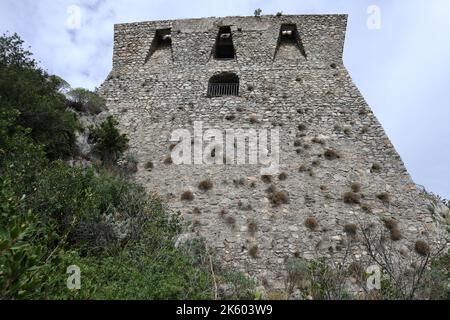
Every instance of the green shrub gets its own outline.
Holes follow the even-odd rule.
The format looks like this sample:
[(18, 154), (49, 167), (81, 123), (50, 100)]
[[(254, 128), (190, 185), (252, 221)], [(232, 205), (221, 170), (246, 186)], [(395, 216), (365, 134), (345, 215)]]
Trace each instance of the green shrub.
[(77, 111), (81, 112), (85, 112), (93, 114), (98, 114), (106, 109), (106, 104), (105, 99), (101, 97), (96, 93), (86, 89), (82, 88), (71, 89), (67, 94), (68, 98), (68, 106), (71, 107)]
[(0, 37), (0, 104), (4, 110), (18, 110), (18, 115), (15, 119), (15, 124), (30, 129), (30, 135), (36, 143), (42, 145), (49, 158), (54, 159), (68, 157), (73, 153), (75, 142), (75, 130), (77, 123), (75, 114), (66, 110), (66, 97), (58, 91), (62, 85), (61, 79), (54, 76), (49, 76), (46, 72), (39, 68), (29, 52), (23, 49), (23, 41), (15, 34), (11, 36), (4, 35)]
[(121, 134), (117, 128), (118, 122), (113, 116), (109, 116), (98, 128), (94, 127), (90, 127), (91, 133), (91, 137), (94, 143), (94, 150), (100, 157), (105, 163), (110, 164), (114, 163), (123, 153), (127, 148), (127, 144), (129, 140), (125, 134)]

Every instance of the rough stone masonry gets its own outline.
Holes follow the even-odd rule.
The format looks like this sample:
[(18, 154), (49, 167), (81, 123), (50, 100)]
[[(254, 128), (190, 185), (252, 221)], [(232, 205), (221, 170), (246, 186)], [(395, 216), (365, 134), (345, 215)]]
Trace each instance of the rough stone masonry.
[[(427, 207), (427, 195), (413, 183), (401, 159), (344, 67), (342, 58), (347, 19), (346, 15), (298, 15), (292, 16), (233, 17), (144, 22), (115, 25), (113, 69), (100, 89), (109, 109), (120, 121), (121, 127), (130, 137), (130, 147), (140, 163), (135, 179), (163, 197), (174, 212), (180, 212), (187, 225), (185, 239), (196, 234), (206, 237), (208, 245), (218, 250), (220, 256), (226, 264), (264, 281), (268, 286), (281, 287), (285, 277), (286, 258), (297, 256), (312, 259), (322, 256), (339, 255), (346, 237), (345, 226), (362, 221), (380, 224), (383, 218), (389, 217), (398, 221), (402, 237), (393, 244), (407, 254), (413, 254), (415, 241), (421, 238), (432, 243), (437, 227)], [(192, 130), (195, 121), (201, 121), (205, 129), (276, 128), (280, 129), (280, 176), (260, 176), (259, 165), (238, 165), (234, 163), (219, 165), (175, 165), (170, 156), (174, 144), (170, 140), (172, 131), (182, 128)], [(352, 253), (357, 261), (368, 253), (356, 247)]]

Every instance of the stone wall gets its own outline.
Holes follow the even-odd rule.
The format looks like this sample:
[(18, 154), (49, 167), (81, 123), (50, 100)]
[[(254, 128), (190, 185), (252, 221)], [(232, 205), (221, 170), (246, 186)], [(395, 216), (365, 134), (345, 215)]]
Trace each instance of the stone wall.
[[(120, 121), (122, 129), (131, 137), (130, 145), (139, 160), (139, 170), (135, 178), (150, 190), (159, 193), (175, 212), (180, 212), (186, 221), (188, 232), (197, 233), (207, 238), (210, 245), (217, 249), (226, 263), (266, 281), (269, 286), (282, 287), (285, 275), (285, 259), (294, 255), (312, 259), (319, 256), (339, 255), (346, 237), (344, 225), (362, 221), (380, 224), (383, 217), (398, 219), (403, 238), (394, 244), (410, 255), (418, 238), (430, 241), (436, 227), (428, 210), (426, 197), (412, 182), (403, 163), (374, 115), (353, 83), (343, 64), (342, 57), (347, 17), (343, 15), (297, 16), (230, 17), (120, 24), (115, 26), (113, 70), (101, 88), (101, 94), (106, 97), (109, 109)], [(285, 175), (271, 177), (271, 183), (262, 179), (257, 165), (178, 165), (165, 163), (170, 152), (170, 137), (173, 130), (180, 128), (192, 129), (193, 121), (203, 121), (203, 128), (280, 128), (280, 169)], [(240, 95), (212, 98), (207, 96), (208, 79), (223, 70), (233, 72), (240, 77)], [(219, 61), (211, 56), (219, 26), (231, 26), (236, 56), (235, 60)], [(275, 56), (281, 24), (296, 24), (306, 57), (293, 48), (280, 48)], [(159, 51), (147, 59), (156, 29), (172, 28), (172, 49)], [(344, 202), (344, 196), (356, 183), (360, 185), (360, 203), (351, 204)], [(269, 186), (288, 195), (288, 204), (273, 205)], [(208, 178), (213, 184), (212, 190), (201, 191), (197, 185)], [(314, 217), (319, 225), (311, 231), (304, 223), (308, 217)], [(195, 197), (190, 201), (181, 200), (181, 194), (189, 189)], [(354, 249), (354, 257), (359, 260), (366, 254), (362, 249)]]

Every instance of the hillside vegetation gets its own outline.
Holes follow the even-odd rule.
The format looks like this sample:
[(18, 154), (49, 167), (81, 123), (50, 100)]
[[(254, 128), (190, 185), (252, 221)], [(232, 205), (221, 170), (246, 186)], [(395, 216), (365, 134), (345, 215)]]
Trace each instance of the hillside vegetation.
[[(214, 255), (199, 238), (175, 247), (175, 243), (182, 227), (179, 217), (170, 213), (157, 196), (147, 194), (142, 187), (123, 178), (116, 161), (126, 151), (128, 138), (119, 132), (114, 118), (108, 117), (98, 126), (85, 128), (79, 120), (79, 114), (95, 115), (104, 111), (104, 101), (94, 93), (84, 89), (70, 89), (65, 81), (42, 70), (23, 47), (23, 41), (16, 35), (0, 37), (0, 299), (209, 299), (218, 297), (220, 284), (226, 283), (233, 289), (228, 298), (253, 298), (253, 283), (240, 274), (228, 272), (221, 267)], [(76, 144), (77, 135), (89, 129), (96, 161), (86, 160), (87, 165), (73, 165), (81, 156)], [(69, 290), (67, 286), (67, 267), (76, 265), (81, 271), (81, 289)]]

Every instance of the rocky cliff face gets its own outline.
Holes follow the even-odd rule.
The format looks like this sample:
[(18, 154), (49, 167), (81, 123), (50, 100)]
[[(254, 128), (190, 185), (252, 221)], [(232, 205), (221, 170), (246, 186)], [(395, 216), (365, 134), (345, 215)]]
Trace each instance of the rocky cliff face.
[[(286, 259), (296, 255), (310, 260), (320, 256), (341, 256), (349, 235), (358, 242), (358, 229), (354, 235), (348, 225), (374, 225), (383, 228), (383, 219), (394, 218), (401, 234), (392, 244), (406, 255), (411, 254), (416, 240), (423, 239), (431, 244), (439, 238), (436, 224), (428, 209), (428, 198), (411, 180), (402, 161), (374, 115), (353, 83), (342, 62), (342, 55), (347, 17), (339, 15), (324, 16), (236, 17), (147, 22), (117, 25), (115, 29), (114, 63), (112, 72), (100, 89), (109, 109), (120, 121), (123, 131), (129, 135), (131, 148), (139, 160), (136, 180), (165, 198), (174, 212), (180, 212), (186, 221), (188, 232), (206, 237), (210, 246), (216, 248), (226, 263), (257, 277), (276, 287), (284, 284)], [(204, 131), (194, 137), (193, 122), (201, 122), (203, 129), (255, 129), (279, 130), (280, 151), (279, 170), (276, 175), (262, 177), (259, 164), (238, 164), (228, 160), (226, 164), (174, 164), (170, 157), (175, 146), (170, 135), (177, 129), (187, 129), (193, 135), (188, 138), (199, 142)], [(211, 77), (225, 73), (236, 75), (239, 79), (239, 94), (214, 97), (207, 93)], [(226, 60), (215, 59), (214, 52), (222, 26), (229, 26), (235, 52), (234, 58)], [(350, 252), (354, 260), (364, 259), (367, 252), (357, 243)], [(283, 40), (283, 31), (292, 30), (284, 35), (292, 37)]]

